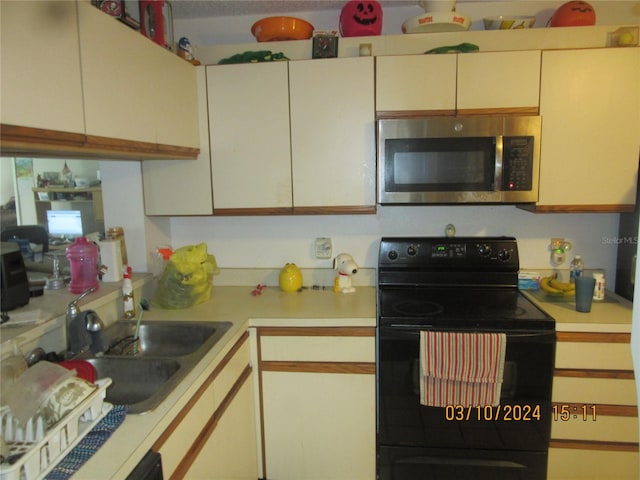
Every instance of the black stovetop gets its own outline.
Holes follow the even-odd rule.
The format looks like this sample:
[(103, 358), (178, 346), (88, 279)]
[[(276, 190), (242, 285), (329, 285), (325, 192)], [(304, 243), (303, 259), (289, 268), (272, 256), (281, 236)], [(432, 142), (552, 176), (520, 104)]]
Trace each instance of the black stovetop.
[(556, 321), (519, 292), (517, 285), (519, 262), (517, 243), (514, 237), (386, 237), (381, 240), (378, 270), (378, 313), (380, 326), (411, 327), (483, 331), (508, 330), (554, 330)]

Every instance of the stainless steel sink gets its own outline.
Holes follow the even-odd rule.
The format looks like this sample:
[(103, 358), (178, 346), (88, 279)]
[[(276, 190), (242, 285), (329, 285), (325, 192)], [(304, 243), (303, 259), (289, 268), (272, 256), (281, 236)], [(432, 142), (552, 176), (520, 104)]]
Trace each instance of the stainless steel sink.
[(107, 390), (105, 400), (113, 404), (129, 406), (129, 413), (145, 413), (154, 409), (175, 387), (187, 372), (179, 360), (166, 358), (131, 357), (101, 357), (87, 359), (96, 369), (97, 378), (111, 377), (112, 385)]
[[(171, 321), (147, 321), (140, 324), (139, 339), (137, 351), (137, 355), (148, 356), (179, 357), (192, 354), (203, 347), (207, 350), (217, 342), (232, 325), (228, 322), (193, 322)], [(110, 348), (107, 354), (112, 355), (126, 355), (129, 350), (126, 348), (135, 335), (136, 323), (129, 321), (119, 321), (105, 330), (103, 334), (107, 336)]]
[(106, 401), (115, 404), (129, 406), (129, 413), (140, 414), (146, 413), (156, 408), (219, 340), (231, 326), (230, 322), (147, 321), (141, 323), (137, 350), (130, 348), (135, 330), (135, 322), (127, 321), (119, 321), (103, 331), (110, 347), (105, 354), (85, 359), (95, 366), (97, 378), (111, 377), (113, 383), (106, 391)]

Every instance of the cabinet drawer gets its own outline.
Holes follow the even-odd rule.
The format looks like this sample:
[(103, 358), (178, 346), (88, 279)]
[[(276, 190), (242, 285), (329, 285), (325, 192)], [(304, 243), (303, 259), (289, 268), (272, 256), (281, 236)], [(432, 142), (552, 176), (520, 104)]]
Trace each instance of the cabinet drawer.
[(548, 473), (547, 480), (600, 480), (605, 479), (628, 480), (637, 480), (639, 471), (638, 452), (629, 452), (554, 448), (550, 448), (549, 452)]
[(581, 415), (575, 420), (572, 416), (568, 421), (559, 420), (552, 422), (551, 438), (556, 439), (589, 440), (617, 442), (638, 442), (638, 422), (636, 417), (600, 415), (596, 413), (596, 421), (589, 417), (587, 421), (582, 420)]
[(635, 383), (633, 379), (597, 378), (571, 377), (554, 377), (552, 398), (554, 402), (565, 402), (599, 404), (628, 405), (637, 405)]
[[(581, 334), (560, 333), (556, 349), (556, 368), (576, 368), (599, 369), (626, 370), (633, 370), (633, 363), (631, 355), (631, 348), (629, 343), (620, 341), (614, 342), (600, 341), (606, 339), (606, 335), (587, 333), (581, 335), (595, 341), (562, 341), (563, 337), (568, 337), (573, 340), (577, 336)], [(598, 341), (599, 337), (605, 337)]]
[(293, 342), (290, 337), (278, 336), (260, 336), (260, 345), (261, 361), (316, 361), (339, 362), (375, 362), (375, 337), (344, 337), (322, 336), (297, 336)]

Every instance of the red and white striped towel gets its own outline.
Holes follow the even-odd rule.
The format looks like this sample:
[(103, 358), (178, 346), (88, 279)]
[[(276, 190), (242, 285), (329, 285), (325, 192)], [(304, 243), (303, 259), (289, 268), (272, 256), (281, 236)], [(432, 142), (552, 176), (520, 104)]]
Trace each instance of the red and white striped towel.
[(450, 405), (474, 406), (479, 405), (498, 405), (503, 378), (506, 344), (506, 335), (502, 333), (468, 333), (421, 331), (420, 336), (420, 401), (422, 405), (429, 406), (443, 407)]

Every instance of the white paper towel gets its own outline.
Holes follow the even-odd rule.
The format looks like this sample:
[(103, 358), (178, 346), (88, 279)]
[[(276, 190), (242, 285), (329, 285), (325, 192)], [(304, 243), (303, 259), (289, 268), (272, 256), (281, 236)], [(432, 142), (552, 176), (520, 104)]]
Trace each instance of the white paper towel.
[(102, 275), (102, 282), (117, 282), (122, 280), (123, 276), (123, 269), (121, 251), (120, 240), (106, 239), (99, 242), (98, 243), (100, 250), (101, 264), (107, 268), (106, 272)]

